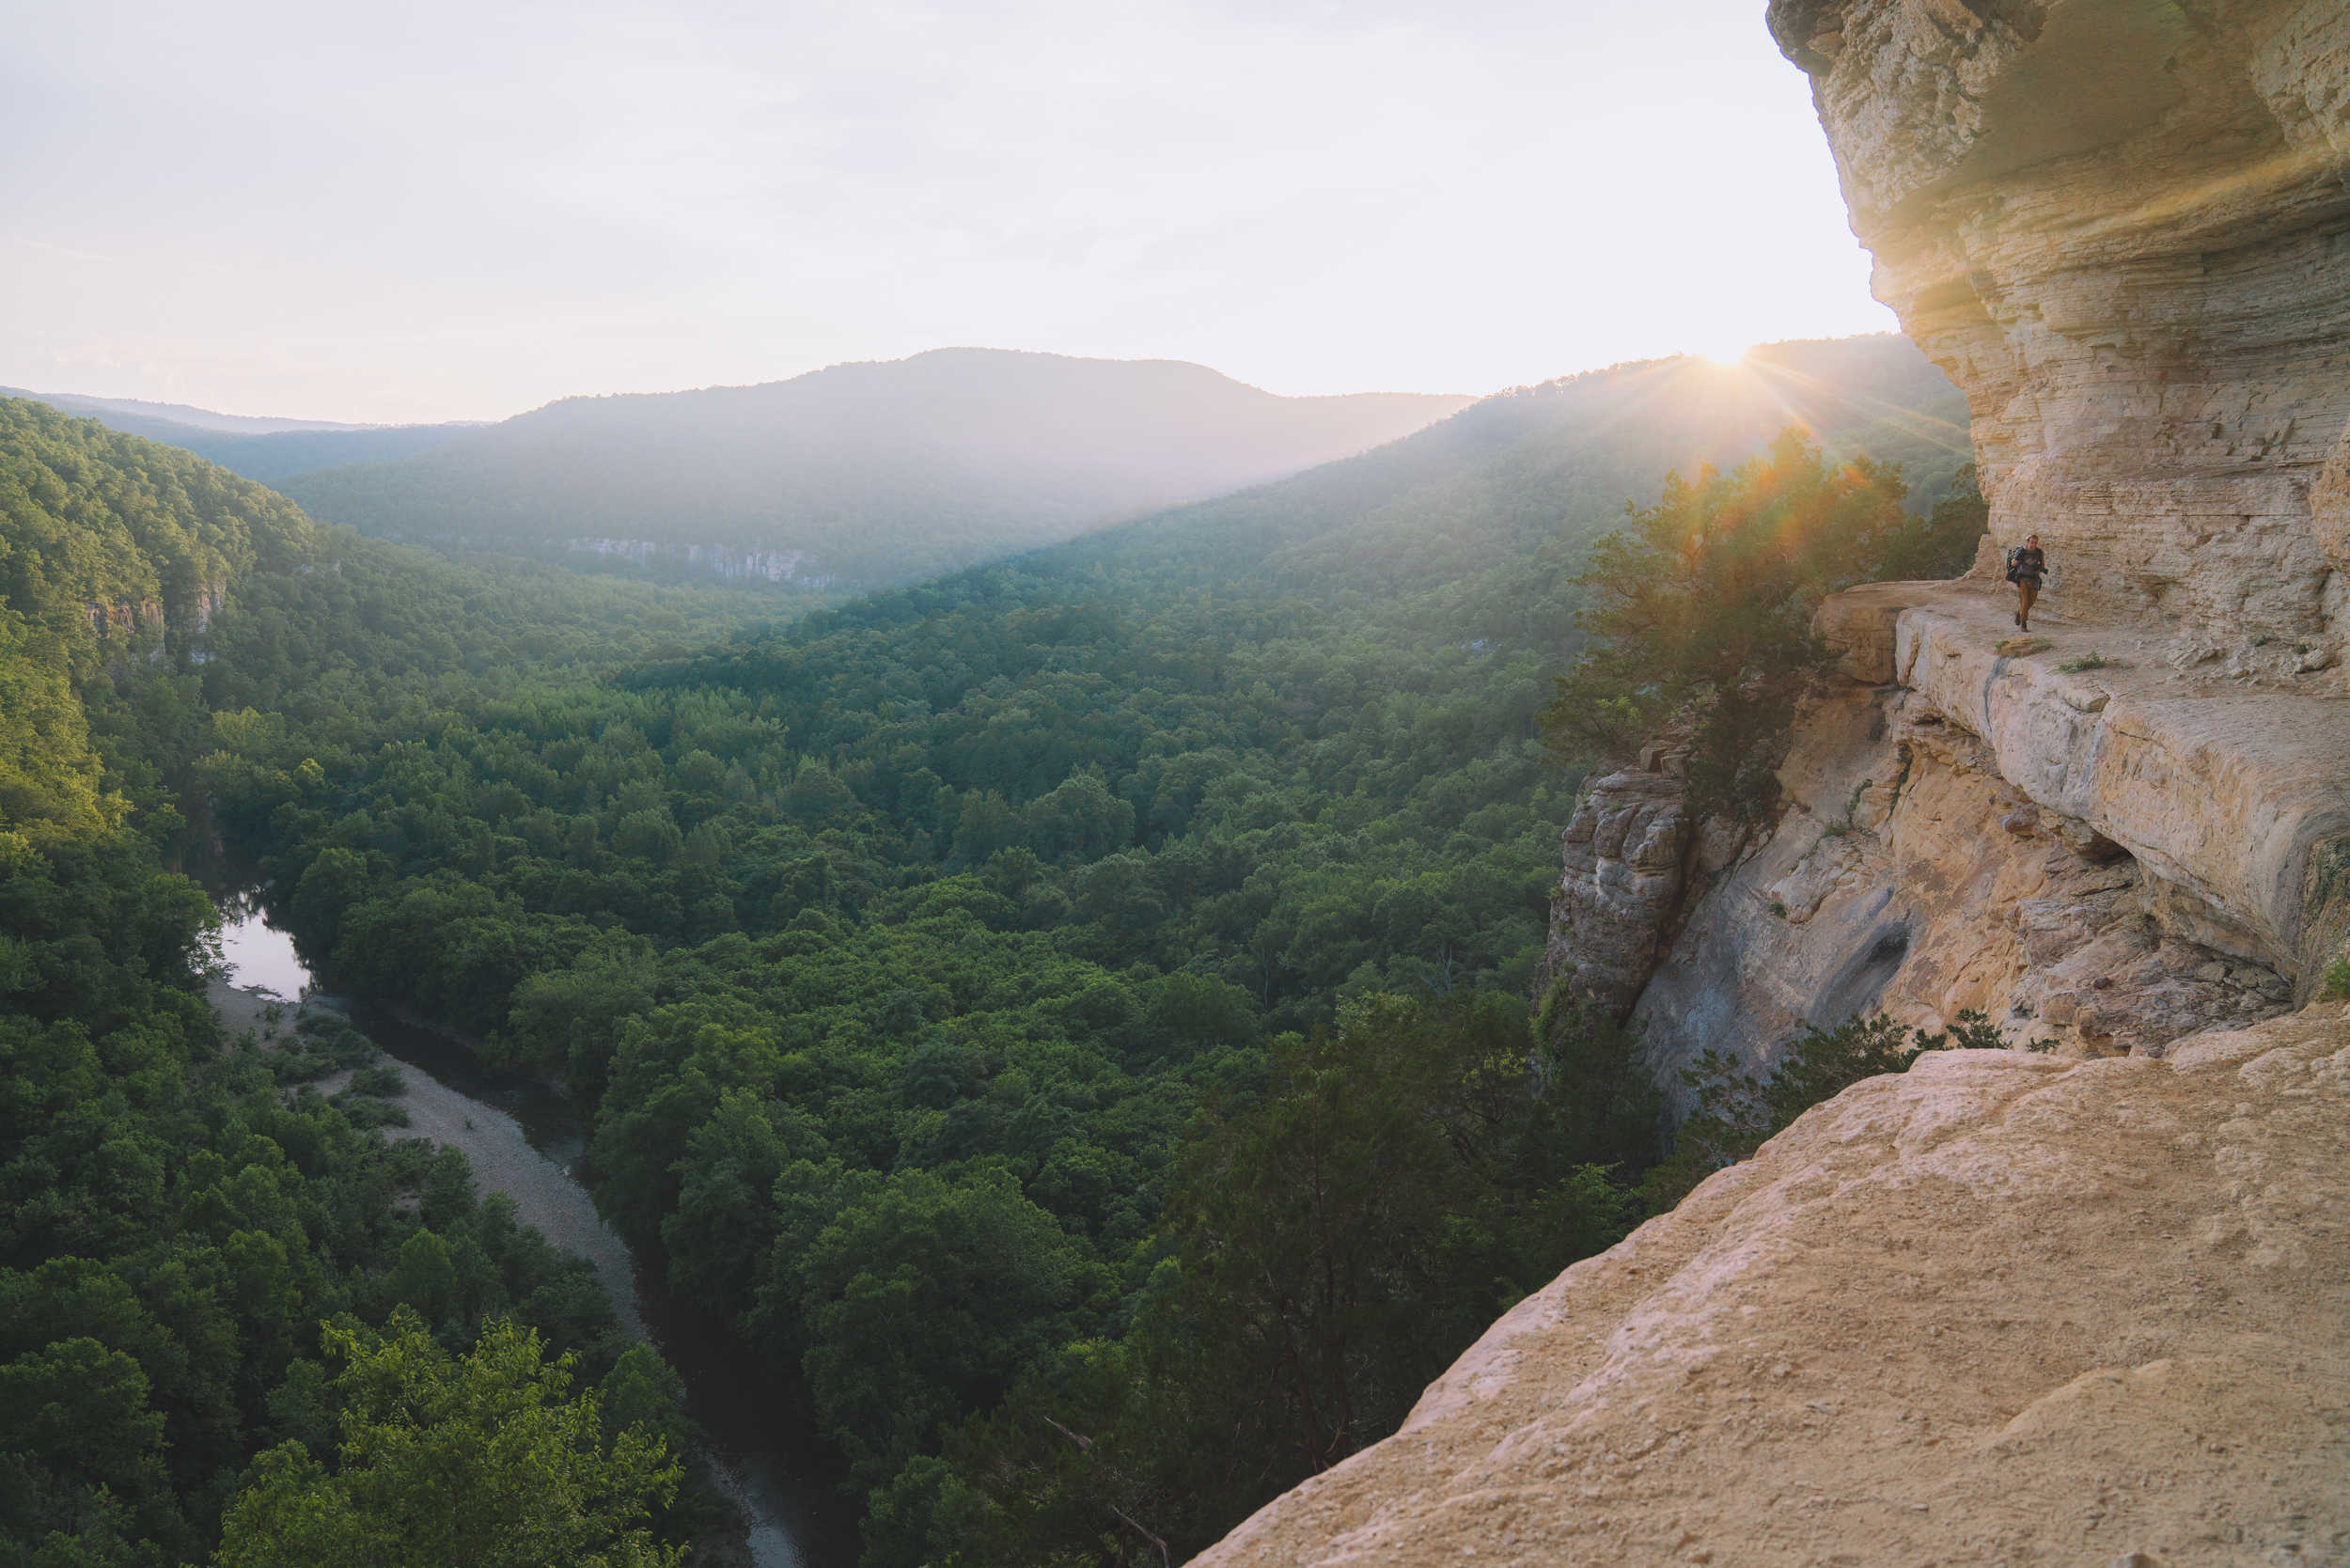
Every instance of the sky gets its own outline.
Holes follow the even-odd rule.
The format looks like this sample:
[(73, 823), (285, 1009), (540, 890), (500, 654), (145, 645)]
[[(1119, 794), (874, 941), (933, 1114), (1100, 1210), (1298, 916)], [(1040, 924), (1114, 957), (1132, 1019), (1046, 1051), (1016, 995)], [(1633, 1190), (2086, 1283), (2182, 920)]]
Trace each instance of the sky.
[(1849, 227), (1803, 75), (1776, 53), (1758, 0), (990, 0), (760, 3), (164, 4), (14, 7), (1, 65), (0, 385), (194, 404), (229, 413), (379, 423), (500, 418), (571, 395), (749, 384), (952, 344), (1196, 362), (1287, 396), (1383, 390), (1479, 394), (1630, 359), (1892, 329)]

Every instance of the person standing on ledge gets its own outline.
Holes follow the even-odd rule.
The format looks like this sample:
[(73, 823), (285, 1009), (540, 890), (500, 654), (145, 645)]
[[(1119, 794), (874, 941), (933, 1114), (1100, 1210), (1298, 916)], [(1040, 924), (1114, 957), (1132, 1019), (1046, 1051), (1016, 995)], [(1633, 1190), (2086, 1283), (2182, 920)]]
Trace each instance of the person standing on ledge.
[(2019, 605), (2014, 623), (2021, 629), (2029, 631), (2029, 619), (2046, 571), (2044, 557), (2037, 533), (2029, 535), (2025, 543), (2009, 552), (2006, 578), (2018, 587)]

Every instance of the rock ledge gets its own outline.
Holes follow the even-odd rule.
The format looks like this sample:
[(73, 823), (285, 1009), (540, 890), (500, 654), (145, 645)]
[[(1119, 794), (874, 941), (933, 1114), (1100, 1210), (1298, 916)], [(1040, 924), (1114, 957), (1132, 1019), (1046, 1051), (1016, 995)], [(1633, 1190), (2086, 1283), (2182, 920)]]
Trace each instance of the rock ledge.
[(1281, 1497), (1198, 1560), (1203, 1564), (1636, 1563), (2107, 1564), (2136, 1551), (2163, 1566), (2350, 1561), (2350, 1021), (2330, 1003), (2240, 1031), (2198, 1035), (2168, 1058), (2058, 1062), (2008, 1052), (1955, 1052), (1850, 1090), (1604, 1255), (1578, 1264), (1504, 1317), (1423, 1397), (1402, 1433)]

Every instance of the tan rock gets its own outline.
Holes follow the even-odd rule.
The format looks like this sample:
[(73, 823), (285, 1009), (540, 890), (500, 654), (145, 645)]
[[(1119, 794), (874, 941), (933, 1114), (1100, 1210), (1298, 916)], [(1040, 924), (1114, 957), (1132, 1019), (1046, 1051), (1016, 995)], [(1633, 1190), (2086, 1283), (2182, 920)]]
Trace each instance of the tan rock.
[(1225, 1568), (1245, 1564), (2112, 1563), (2137, 1554), (2166, 1566), (2350, 1561), (2350, 1027), (2331, 1004), (2239, 1032), (2201, 1034), (2165, 1061), (2129, 1058), (2064, 1063), (2006, 1052), (1953, 1052), (1852, 1089), (1603, 1256), (1578, 1264), (1504, 1317), (1424, 1396), (1401, 1432), (1263, 1509), (1198, 1561)]
[(1858, 236), (1876, 255), (1875, 291), (1967, 396), (1993, 530), (1978, 572), (1988, 572), (2000, 549), (2037, 529), (2050, 556), (2050, 610), (2158, 624), (2191, 654), (2258, 635), (2326, 648), (2312, 669), (2339, 668), (2350, 577), (2350, 10), (2338, 0), (1774, 0), (1769, 21), (1785, 53), (1810, 73)]
[[(2350, 703), (2314, 692), (2290, 668), (2291, 649), (2267, 661), (2177, 670), (2159, 657), (2164, 646), (2154, 629), (2066, 619), (2044, 621), (2045, 651), (2011, 658), (2000, 647), (2012, 635), (2005, 598), (1952, 585), (1889, 584), (1858, 588), (1824, 604), (1817, 626), (1859, 681), (1891, 680), (1982, 740), (1992, 769), (2034, 805), (2131, 854), (2161, 883), (2165, 923), (2204, 944), (2257, 959), (2309, 987), (2341, 944), (2342, 887), (2329, 871), (2350, 850)], [(2107, 667), (2068, 675), (2061, 665), (2103, 655)], [(2265, 651), (2239, 646), (2246, 662)]]
[[(1843, 692), (1812, 708), (1783, 772), (1791, 801), (1776, 833), (1700, 902), (1635, 1010), (1653, 1066), (1682, 1111), (1689, 1098), (1676, 1073), (1710, 1046), (1765, 1070), (1804, 1029), (1882, 1010), (1906, 1024), (1938, 1031), (1967, 1010), (1985, 1014), (2015, 1043), (2053, 1042), (2067, 1053), (2161, 1052), (2171, 1041), (2227, 1020), (2271, 1014), (2289, 1003), (2290, 986), (2264, 964), (2208, 946), (2166, 905), (2167, 886), (2109, 846), (2084, 855), (1999, 776), (1988, 747), (1906, 692)], [(1857, 796), (1849, 830), (1835, 819)], [(2024, 834), (2006, 825), (2027, 818), (2039, 825)]]
[[(1684, 779), (1661, 771), (1627, 770), (1587, 782), (1563, 837), (1563, 874), (1553, 902), (1550, 933), (1537, 983), (1543, 992), (1561, 979), (1575, 995), (1594, 997), (1621, 1015), (1630, 1010), (1679, 924), (1689, 877), (1695, 834), (1682, 808)], [(1666, 766), (1666, 751), (1653, 747), (1642, 760), (1653, 770)]]
[[(1767, 839), (1723, 853), (1716, 827), (1654, 836), (1644, 883), (1599, 828), (1609, 812), (1660, 825), (1667, 786), (1617, 781), (1569, 846), (1550, 959), (1634, 990), (1655, 1065), (1666, 1074), (1709, 1045), (1762, 1069), (1800, 1028), (1878, 1009), (1932, 1029), (1971, 1008), (2056, 1053), (1954, 1052), (1850, 1089), (1603, 1257), (1579, 1264), (1510, 1313), (1427, 1392), (1402, 1432), (1262, 1510), (1201, 1561), (1213, 1563), (2350, 1563), (2350, 1021), (2337, 1003), (2288, 1013), (2350, 936), (2350, 5), (2327, 0), (1771, 0), (1773, 33), (1809, 74), (1879, 295), (1967, 395), (1993, 529), (1969, 583), (1879, 585), (1829, 600), (1815, 627), (1843, 657), (1803, 716), (1780, 776), (1786, 808)], [(2055, 569), (2029, 640), (2014, 636), (1996, 559), (2036, 530)]]

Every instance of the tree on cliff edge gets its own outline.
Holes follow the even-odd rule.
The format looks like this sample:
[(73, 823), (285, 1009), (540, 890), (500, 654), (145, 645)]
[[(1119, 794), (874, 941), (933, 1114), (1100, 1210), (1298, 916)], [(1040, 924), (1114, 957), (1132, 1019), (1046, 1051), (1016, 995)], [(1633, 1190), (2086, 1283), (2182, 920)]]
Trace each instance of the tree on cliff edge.
[(1790, 427), (1762, 453), (1727, 474), (1704, 466), (1693, 481), (1669, 474), (1658, 505), (1628, 511), (1628, 525), (1599, 541), (1579, 582), (1591, 595), (1577, 623), (1597, 641), (1559, 685), (1544, 722), (1559, 750), (1621, 757), (1666, 718), (1685, 713), (1693, 726), (1686, 808), (1693, 816), (1752, 817), (1769, 804), (1779, 739), (1790, 721), (1802, 673), (1825, 655), (1810, 630), (1812, 614), (1825, 596), (1873, 576), (1888, 541), (1907, 523), (1900, 468), (1861, 458), (1830, 465), (1800, 429)]

